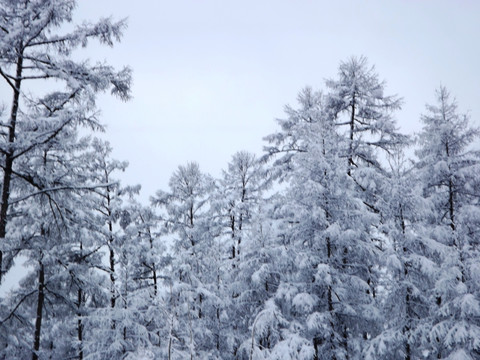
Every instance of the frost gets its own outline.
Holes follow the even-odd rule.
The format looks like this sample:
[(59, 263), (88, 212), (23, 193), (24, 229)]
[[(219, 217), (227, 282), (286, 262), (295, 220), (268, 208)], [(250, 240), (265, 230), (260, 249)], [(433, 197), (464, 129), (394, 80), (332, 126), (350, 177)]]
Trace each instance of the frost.
[(480, 316), (480, 307), (479, 302), (475, 297), (473, 294), (465, 294), (464, 296), (460, 298), (460, 306), (462, 317), (467, 319)]
[(301, 293), (296, 295), (293, 299), (292, 304), (298, 312), (303, 313), (310, 313), (316, 304), (317, 302), (315, 298), (311, 295), (306, 293)]

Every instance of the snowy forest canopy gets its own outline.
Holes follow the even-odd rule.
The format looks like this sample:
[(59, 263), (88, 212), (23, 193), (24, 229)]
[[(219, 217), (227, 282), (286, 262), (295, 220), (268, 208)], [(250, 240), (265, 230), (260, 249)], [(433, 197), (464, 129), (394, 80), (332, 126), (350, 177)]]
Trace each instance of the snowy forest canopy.
[[(424, 127), (418, 135), (399, 134), (394, 117), (403, 104), (401, 98), (384, 94), (385, 84), (365, 57), (352, 57), (340, 63), (337, 76), (326, 81), (322, 91), (305, 88), (299, 92), (297, 106), (287, 106), (277, 132), (266, 136), (265, 152), (260, 157), (242, 150), (234, 154), (220, 178), (210, 177), (194, 162), (179, 166), (171, 176), (168, 189), (158, 190), (147, 206), (137, 200), (138, 186), (124, 186), (115, 178), (127, 165), (111, 158), (110, 146), (93, 135), (105, 129), (97, 117), (96, 96), (105, 90), (125, 101), (130, 97), (131, 70), (127, 68), (117, 70), (108, 65), (75, 60), (71, 53), (95, 39), (108, 47), (120, 40), (126, 24), (108, 19), (81, 25), (64, 34), (60, 26), (71, 21), (75, 0), (0, 0), (0, 76), (12, 94), (0, 115), (1, 196), (0, 219), (0, 286), (22, 258), (26, 275), (12, 291), (0, 294), (0, 359), (233, 359), (237, 360), (284, 359), (480, 359), (480, 153), (478, 146), (479, 133), (444, 86), (436, 90), (437, 101), (418, 116)], [(39, 82), (51, 84), (52, 91), (34, 92), (29, 86)]]

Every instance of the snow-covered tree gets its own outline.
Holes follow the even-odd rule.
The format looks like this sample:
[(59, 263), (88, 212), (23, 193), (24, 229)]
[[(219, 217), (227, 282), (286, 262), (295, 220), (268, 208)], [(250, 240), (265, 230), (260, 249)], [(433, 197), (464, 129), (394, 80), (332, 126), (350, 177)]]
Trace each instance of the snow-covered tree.
[[(118, 72), (111, 67), (102, 63), (91, 64), (87, 61), (74, 61), (71, 56), (72, 51), (80, 47), (85, 47), (90, 39), (97, 39), (103, 44), (112, 46), (114, 42), (119, 40), (126, 25), (125, 21), (113, 22), (109, 19), (104, 19), (94, 24), (84, 24), (76, 27), (72, 32), (61, 32), (61, 26), (72, 21), (72, 14), (77, 2), (73, 0), (62, 0), (20, 1), (2, 0), (0, 4), (0, 75), (10, 89), (12, 97), (9, 110), (1, 120), (3, 130), (0, 139), (1, 164), (3, 172), (0, 214), (0, 243), (3, 248), (8, 230), (8, 220), (14, 215), (9, 213), (9, 202), (11, 197), (18, 194), (19, 182), (28, 182), (18, 165), (19, 159), (29, 156), (37, 148), (50, 142), (71, 126), (86, 125), (96, 128), (101, 127), (95, 115), (95, 93), (109, 89), (123, 99), (129, 98), (130, 70), (126, 68)], [(49, 83), (54, 90), (36, 95), (31, 90), (29, 83), (43, 81)], [(0, 283), (4, 273), (9, 270), (12, 260), (11, 255), (0, 251)]]
[(423, 131), (419, 134), (418, 169), (424, 185), (424, 196), (430, 203), (431, 210), (426, 219), (427, 234), (436, 248), (439, 269), (432, 297), (430, 342), (424, 347), (435, 357), (448, 359), (474, 359), (480, 357), (480, 314), (478, 272), (480, 258), (478, 246), (479, 211), (478, 175), (480, 171), (480, 152), (471, 147), (480, 135), (479, 129), (470, 127), (468, 116), (459, 113), (457, 105), (445, 87), (441, 87), (436, 91), (437, 105), (427, 105), (427, 113), (422, 117)]
[(363, 57), (352, 57), (339, 65), (338, 79), (331, 79), (326, 82), (329, 91), (326, 101), (326, 107), (330, 115), (334, 117), (336, 125), (344, 129), (344, 134), (348, 142), (348, 146), (344, 155), (347, 159), (349, 175), (353, 175), (361, 188), (367, 190), (371, 182), (368, 169), (378, 170), (381, 166), (376, 153), (377, 149), (388, 152), (393, 147), (404, 142), (404, 137), (398, 133), (392, 116), (392, 112), (401, 108), (401, 100), (395, 96), (388, 96), (384, 94), (385, 82), (380, 81), (374, 67), (369, 67), (367, 59)]
[(108, 144), (96, 139), (89, 163), (93, 171), (95, 181), (102, 183), (103, 187), (97, 190), (97, 200), (92, 210), (96, 212), (98, 227), (95, 229), (101, 251), (104, 255), (104, 262), (97, 268), (105, 274), (102, 290), (95, 302), (90, 304), (91, 309), (85, 319), (85, 328), (87, 333), (84, 339), (84, 350), (86, 359), (115, 359), (135, 352), (140, 348), (149, 347), (149, 333), (146, 328), (142, 310), (141, 301), (136, 301), (136, 284), (134, 277), (136, 270), (138, 251), (137, 234), (128, 229), (132, 221), (131, 215), (133, 207), (124, 201), (138, 192), (139, 187), (122, 187), (115, 177), (116, 172), (123, 171), (127, 166), (126, 162), (117, 161), (110, 158), (111, 148)]
[(152, 199), (153, 204), (162, 208), (168, 234), (173, 236), (173, 255), (170, 298), (169, 308), (171, 312), (171, 326), (167, 357), (170, 359), (203, 357), (215, 346), (215, 337), (210, 328), (205, 326), (213, 317), (217, 300), (215, 295), (216, 277), (212, 276), (212, 272), (215, 268), (211, 261), (216, 250), (212, 243), (214, 238), (210, 233), (210, 227), (208, 216), (208, 201), (214, 186), (213, 179), (208, 175), (201, 172), (198, 164), (192, 162), (178, 168), (171, 177), (169, 182), (170, 192), (159, 190)]
[(382, 268), (383, 275), (379, 281), (383, 289), (380, 295), (383, 312), (383, 325), (379, 334), (370, 341), (364, 351), (365, 359), (400, 359), (409, 360), (423, 357), (423, 344), (428, 340), (429, 322), (430, 294), (435, 282), (437, 270), (435, 260), (435, 250), (431, 248), (429, 239), (424, 236), (423, 219), (430, 208), (422, 196), (422, 183), (415, 172), (412, 164), (406, 160), (402, 149), (398, 149), (389, 159), (390, 167), (388, 180), (384, 185), (383, 194), (379, 204), (382, 214), (382, 223), (379, 229), (384, 239), (383, 255), (379, 264)]
[(243, 293), (250, 290), (245, 275), (245, 267), (244, 259), (252, 254), (252, 250), (259, 250), (249, 242), (252, 235), (262, 202), (262, 194), (268, 186), (268, 182), (264, 178), (264, 168), (254, 154), (245, 151), (241, 151), (234, 154), (221, 179), (217, 181), (217, 186), (210, 202), (210, 215), (215, 244), (219, 250), (215, 258), (217, 277), (217, 295), (222, 301), (217, 304), (216, 322), (217, 342), (216, 347), (223, 353), (222, 358), (234, 358), (248, 331), (248, 324), (252, 314), (242, 301)]
[(123, 208), (120, 222), (124, 235), (121, 260), (123, 271), (122, 282), (127, 283), (122, 286), (125, 290), (128, 308), (136, 317), (136, 328), (142, 330), (135, 333), (135, 327), (130, 325), (126, 336), (139, 337), (144, 337), (137, 340), (136, 352), (141, 351), (150, 351), (154, 358), (166, 358), (169, 333), (168, 283), (164, 280), (170, 276), (170, 270), (171, 256), (166, 252), (167, 248), (165, 240), (158, 232), (160, 223), (152, 208), (131, 201)]
[[(285, 134), (268, 137), (276, 143), (277, 151), (269, 149), (270, 154), (281, 153), (283, 148), (289, 152), (273, 165), (289, 164), (287, 179), (289, 184), (282, 201), (280, 214), (283, 224), (280, 229), (281, 244), (284, 249), (282, 258), (274, 261), (282, 266), (278, 270), (282, 274), (275, 299), (289, 325), (287, 329), (283, 329), (277, 344), (273, 347), (272, 354), (280, 354), (286, 345), (295, 347), (288, 351), (298, 358), (355, 358), (361, 351), (362, 339), (367, 338), (375, 331), (378, 315), (370, 266), (377, 261), (378, 251), (372, 239), (374, 226), (378, 221), (377, 215), (370, 211), (349, 172), (348, 163), (344, 160), (349, 148), (349, 139), (339, 133), (334, 119), (331, 115), (322, 95), (307, 88), (299, 94), (299, 110), (288, 109), (289, 118), (281, 123), (297, 125), (286, 127)], [(294, 143), (302, 144), (301, 148), (293, 147), (291, 139), (296, 139)]]
[(321, 112), (323, 111), (323, 96), (321, 92), (313, 91), (309, 86), (300, 91), (297, 97), (297, 100), (301, 108), (297, 109), (293, 108), (289, 105), (285, 106), (285, 113), (289, 116), (285, 119), (276, 119), (281, 129), (279, 132), (269, 135), (263, 138), (270, 144), (264, 147), (265, 154), (262, 161), (273, 159), (272, 177), (282, 179), (288, 171), (292, 169), (291, 161), (294, 155), (300, 153), (307, 151), (307, 147), (306, 140), (310, 135), (313, 130), (312, 127), (317, 122)]
[[(5, 358), (28, 358), (37, 359), (49, 356), (59, 358), (75, 356), (83, 357), (82, 347), (86, 297), (98, 294), (101, 281), (92, 268), (101, 264), (101, 259), (97, 251), (98, 247), (91, 230), (98, 224), (91, 210), (95, 205), (96, 193), (99, 187), (90, 171), (90, 141), (84, 138), (77, 140), (75, 132), (69, 133), (65, 131), (53, 140), (30, 152), (30, 156), (18, 159), (18, 163), (28, 181), (23, 182), (17, 193), (23, 195), (11, 198), (10, 205), (16, 215), (11, 221), (13, 230), (9, 231), (9, 253), (18, 254), (27, 259), (29, 273), (14, 292), (2, 300), (2, 323), (1, 356)], [(34, 327), (28, 326), (34, 320)]]
[(240, 151), (233, 155), (232, 160), (228, 165), (228, 170), (223, 172), (223, 178), (220, 183), (220, 198), (216, 205), (222, 207), (220, 215), (225, 218), (224, 227), (228, 229), (229, 236), (231, 239), (230, 259), (234, 259), (240, 255), (242, 238), (242, 230), (247, 227), (251, 221), (255, 207), (261, 198), (261, 194), (268, 184), (264, 180), (264, 172), (261, 165), (254, 154), (244, 151)]

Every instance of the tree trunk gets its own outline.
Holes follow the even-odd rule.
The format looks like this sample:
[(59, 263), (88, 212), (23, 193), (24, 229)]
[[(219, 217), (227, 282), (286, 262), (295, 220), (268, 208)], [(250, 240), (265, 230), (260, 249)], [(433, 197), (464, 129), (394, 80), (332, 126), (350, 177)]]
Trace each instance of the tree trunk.
[(45, 285), (44, 276), (45, 276), (43, 263), (40, 261), (39, 265), (40, 265), (39, 271), (38, 286), (38, 290), (37, 307), (35, 327), (34, 338), (34, 350), (32, 356), (32, 360), (38, 360), (38, 352), (40, 348), (41, 332), (42, 319), (43, 315), (44, 295), (44, 289)]
[[(405, 350), (405, 355), (404, 360), (411, 360), (410, 332), (411, 330), (410, 319), (412, 318), (413, 314), (411, 307), (411, 295), (412, 291), (409, 285), (406, 289), (405, 300), (405, 311), (406, 325), (404, 326), (403, 333), (405, 337), (405, 344), (404, 342)], [(402, 230), (403, 244), (402, 243), (403, 256), (406, 256), (408, 250), (405, 243), (405, 234), (406, 230), (405, 219), (403, 213), (403, 209), (400, 204), (400, 225)], [(409, 274), (409, 262), (404, 261), (404, 280), (408, 282), (407, 278)]]
[[(114, 240), (113, 233), (112, 213), (111, 208), (110, 188), (107, 187), (106, 199), (107, 203), (106, 204), (106, 208), (108, 216), (108, 220), (107, 220), (109, 235), (108, 243), (109, 251), (110, 276), (111, 284), (110, 282), (111, 290), (111, 309), (115, 308), (116, 303), (115, 282), (115, 254), (112, 245)], [(108, 173), (105, 169), (105, 180), (108, 184), (109, 178)], [(112, 328), (115, 328), (115, 322), (112, 323)]]
[(344, 325), (343, 330), (343, 344), (342, 344), (344, 348), (345, 352), (345, 359), (347, 360), (349, 359), (348, 344), (348, 330), (346, 325)]
[(455, 222), (454, 209), (454, 197), (453, 182), (450, 178), (449, 181), (449, 206), (450, 226), (453, 232), (454, 231), (456, 230)]
[(110, 264), (110, 275), (111, 285), (110, 283), (111, 289), (111, 309), (115, 308), (116, 303), (115, 284), (115, 256), (114, 251), (111, 245), (112, 240), (110, 240), (110, 258), (109, 256)]
[(347, 173), (350, 177), (351, 175), (351, 169), (354, 163), (353, 158), (353, 143), (354, 137), (355, 117), (355, 113), (356, 109), (355, 105), (355, 94), (353, 94), (351, 109), (350, 127), (350, 131), (349, 138), (350, 138), (349, 149), (348, 168)]
[[(0, 211), (0, 241), (5, 241), (7, 221), (7, 217), (10, 193), (10, 187), (13, 171), (13, 165), (14, 155), (13, 150), (9, 147), (5, 156), (5, 161), (4, 174), (2, 186), (1, 204)], [(15, 133), (19, 104), (21, 81), (23, 66), (23, 51), (21, 50), (17, 59), (16, 78), (14, 83), (12, 107), (10, 117), (8, 141), (9, 145), (12, 145), (15, 141)], [(6, 270), (3, 269), (3, 252), (0, 250), (0, 284), (2, 283), (3, 275)]]
[(316, 335), (313, 340), (314, 352), (314, 356), (313, 360), (320, 360), (319, 355), (319, 351), (318, 346), (319, 346), (321, 342), (319, 338)]
[(83, 360), (83, 325), (81, 315), (81, 308), (83, 300), (83, 293), (81, 289), (78, 289), (77, 294), (77, 318), (78, 316), (77, 325), (77, 336), (79, 343), (79, 352), (78, 356), (79, 360)]
[(411, 300), (410, 298), (411, 294), (411, 290), (408, 286), (405, 298), (406, 304), (406, 318), (407, 324), (404, 326), (403, 333), (405, 337), (405, 360), (411, 360), (411, 356), (410, 335), (411, 328), (410, 325), (410, 319), (412, 315), (411, 308)]

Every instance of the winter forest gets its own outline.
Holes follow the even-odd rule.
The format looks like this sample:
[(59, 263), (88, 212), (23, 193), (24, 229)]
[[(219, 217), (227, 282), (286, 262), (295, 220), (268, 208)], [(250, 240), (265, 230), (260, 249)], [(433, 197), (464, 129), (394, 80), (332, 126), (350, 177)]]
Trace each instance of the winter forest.
[(138, 199), (139, 185), (120, 184), (119, 175), (128, 165), (112, 158), (110, 145), (98, 136), (105, 128), (97, 112), (97, 95), (108, 91), (121, 101), (128, 101), (133, 73), (128, 67), (121, 69), (76, 57), (76, 50), (96, 42), (109, 47), (120, 41), (127, 23), (107, 18), (95, 23), (71, 24), (74, 0), (0, 0), (0, 76), (11, 97), (1, 99), (0, 128), (1, 201), (0, 214), (0, 283), (20, 266), (25, 273), (15, 288), (0, 295), (0, 359), (224, 359), (241, 360), (480, 359), (480, 158), (478, 121), (464, 113), (446, 87), (432, 89), (438, 99), (417, 116), (424, 128), (417, 134), (401, 134), (395, 118), (402, 105), (402, 98), (384, 93), (385, 81), (365, 56), (355, 56), (339, 61), (337, 76), (325, 81), (323, 89), (300, 89), (295, 106), (287, 106), (274, 134), (265, 134), (265, 150), (260, 156), (243, 150), (234, 154), (218, 179), (204, 172), (196, 161), (180, 165), (171, 176), (168, 188), (158, 190), (147, 205)]

